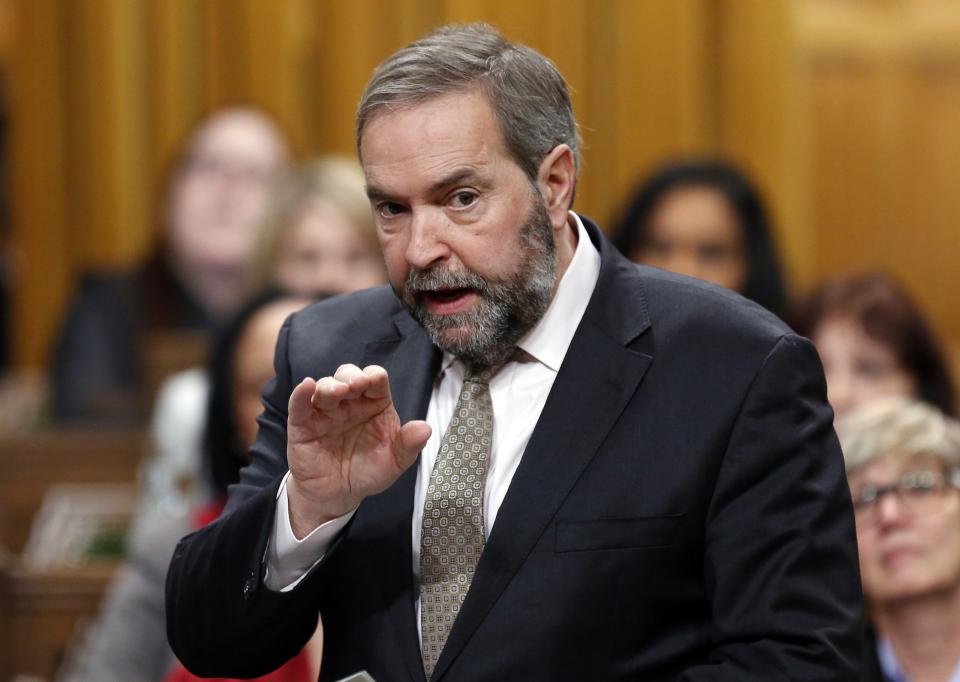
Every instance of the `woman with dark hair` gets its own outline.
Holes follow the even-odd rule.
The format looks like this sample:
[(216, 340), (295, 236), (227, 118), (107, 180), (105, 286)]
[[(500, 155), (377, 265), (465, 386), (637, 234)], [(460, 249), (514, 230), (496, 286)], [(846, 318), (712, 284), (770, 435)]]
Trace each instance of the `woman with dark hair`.
[(935, 406), (947, 415), (955, 416), (955, 398), (953, 382), (941, 347), (917, 304), (893, 278), (884, 274), (866, 274), (833, 278), (819, 285), (798, 307), (792, 324), (796, 330), (812, 340), (820, 354), (826, 375), (829, 400), (838, 416), (874, 398), (889, 396), (916, 397)]
[(623, 253), (634, 261), (697, 277), (734, 290), (779, 315), (785, 313), (786, 292), (765, 207), (757, 190), (742, 172), (722, 161), (696, 160), (670, 164), (658, 170), (640, 186), (612, 234), (612, 241)]
[(239, 469), (248, 462), (248, 450), (256, 438), (257, 428), (256, 419), (262, 409), (260, 398), (263, 387), (273, 376), (273, 354), (279, 329), (286, 317), (315, 299), (271, 289), (261, 294), (247, 304), (219, 334), (213, 346), (208, 367), (210, 386), (202, 451), (204, 472), (216, 502), (225, 502), (228, 486), (238, 481)]
[[(68, 660), (67, 665), (57, 679), (61, 682), (100, 682), (104, 680), (123, 680), (127, 682), (159, 682), (166, 679), (181, 681), (194, 679), (179, 666), (170, 671), (175, 659), (165, 637), (164, 580), (176, 543), (183, 535), (218, 518), (226, 499), (228, 486), (236, 481), (257, 432), (256, 418), (261, 409), (259, 397), (263, 385), (273, 377), (273, 351), (283, 319), (309, 303), (311, 299), (272, 292), (260, 296), (241, 310), (216, 338), (209, 366), (211, 384), (203, 449), (203, 468), (207, 486), (203, 500), (184, 510), (167, 505), (147, 505), (128, 536), (128, 558), (109, 587), (98, 619), (90, 628), (82, 645)], [(311, 660), (305, 652), (266, 680), (306, 682), (317, 678), (318, 656)]]

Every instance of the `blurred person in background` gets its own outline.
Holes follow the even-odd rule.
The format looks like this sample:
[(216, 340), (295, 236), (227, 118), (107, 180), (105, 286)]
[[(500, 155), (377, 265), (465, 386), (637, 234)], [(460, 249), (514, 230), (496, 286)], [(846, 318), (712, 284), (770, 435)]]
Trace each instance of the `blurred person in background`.
[(249, 294), (249, 266), (258, 228), (273, 184), (288, 164), (288, 143), (271, 118), (253, 108), (233, 107), (217, 111), (204, 119), (190, 136), (184, 152), (174, 164), (160, 210), (161, 234), (151, 258), (134, 273), (115, 275), (98, 274), (84, 278), (66, 316), (52, 361), (53, 382), (52, 413), (57, 420), (128, 421), (141, 411), (144, 376), (143, 342), (153, 333), (169, 331), (208, 331), (231, 316)]
[[(311, 302), (309, 298), (273, 292), (262, 295), (245, 307), (224, 329), (214, 345), (209, 367), (211, 383), (203, 443), (203, 471), (207, 494), (182, 511), (163, 507), (148, 510), (137, 518), (128, 538), (128, 557), (108, 589), (98, 617), (58, 677), (59, 682), (160, 682), (170, 673), (175, 680), (185, 679), (166, 640), (164, 610), (164, 581), (168, 564), (179, 537), (218, 518), (226, 499), (227, 487), (238, 479), (240, 469), (248, 459), (247, 450), (255, 438), (260, 407), (260, 391), (273, 375), (273, 349), (284, 318)], [(267, 679), (314, 682), (319, 669), (319, 656), (305, 653), (289, 662), (282, 673)]]
[[(256, 292), (274, 288), (304, 296), (341, 294), (384, 284), (386, 276), (361, 169), (355, 160), (328, 156), (305, 163), (286, 176), (276, 185), (261, 225), (253, 255), (249, 287)], [(207, 376), (201, 367), (172, 374), (159, 388), (152, 418), (151, 433), (155, 454), (145, 470), (148, 503), (160, 503), (180, 507), (207, 493), (200, 489), (199, 450), (207, 391)]]
[(940, 343), (918, 306), (901, 285), (889, 275), (876, 273), (842, 276), (826, 280), (799, 303), (793, 321), (796, 331), (812, 340), (821, 357), (826, 375), (829, 401), (838, 417), (874, 398), (889, 396), (915, 397), (933, 405), (948, 415), (955, 416), (955, 394), (951, 373)]
[(386, 284), (386, 274), (376, 234), (376, 227), (365, 190), (365, 180), (359, 164), (353, 158), (327, 157), (305, 163), (281, 185), (271, 201), (260, 234), (253, 269), (256, 288), (274, 285), (291, 292), (338, 294)]
[(838, 420), (837, 424), (854, 504), (863, 589), (873, 627), (868, 635), (863, 678), (864, 682), (954, 682), (960, 679), (960, 478), (960, 424), (928, 404), (907, 398), (888, 397), (867, 403)]
[(787, 294), (766, 209), (758, 191), (743, 173), (730, 164), (712, 160), (690, 160), (662, 166), (640, 185), (613, 231), (612, 240), (619, 250), (633, 261), (696, 277), (736, 291), (780, 316), (785, 313)]

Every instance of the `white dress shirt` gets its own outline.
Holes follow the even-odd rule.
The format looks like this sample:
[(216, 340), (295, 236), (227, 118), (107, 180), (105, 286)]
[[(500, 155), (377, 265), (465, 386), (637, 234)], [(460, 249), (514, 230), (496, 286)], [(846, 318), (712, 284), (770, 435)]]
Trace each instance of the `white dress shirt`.
[[(576, 225), (578, 240), (574, 255), (543, 318), (517, 345), (531, 357), (528, 361), (509, 361), (492, 378), (489, 384), (494, 415), (493, 441), (488, 466), (484, 504), (485, 533), (488, 538), (497, 515), (575, 332), (585, 311), (599, 276), (600, 257), (577, 215), (571, 212), (571, 219)], [(349, 521), (353, 512), (323, 524), (300, 541), (295, 538), (290, 525), (285, 480), (280, 486), (274, 532), (268, 547), (266, 587), (283, 592), (292, 589), (322, 557), (332, 541)], [(437, 453), (461, 391), (465, 373), (465, 365), (453, 355), (444, 352), (440, 372), (435, 380), (426, 418), (433, 431), (420, 456), (412, 522), (413, 568), (415, 577), (419, 579), (421, 522), (426, 492)], [(419, 632), (419, 599), (416, 606)]]

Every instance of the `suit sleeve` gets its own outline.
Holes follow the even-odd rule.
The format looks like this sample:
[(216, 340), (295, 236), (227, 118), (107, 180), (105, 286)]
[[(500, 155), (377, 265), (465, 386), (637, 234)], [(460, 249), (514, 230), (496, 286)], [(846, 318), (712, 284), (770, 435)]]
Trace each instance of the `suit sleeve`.
[(822, 368), (812, 344), (800, 337), (788, 334), (779, 340), (754, 379), (734, 425), (708, 511), (705, 533), (704, 576), (711, 602), (715, 636), (711, 664), (690, 668), (680, 679), (684, 682), (756, 681), (775, 682), (791, 680), (848, 682), (859, 678), (863, 614), (853, 514), (840, 450), (832, 425), (833, 414), (826, 402)]
[(227, 509), (218, 521), (182, 539), (176, 547), (167, 577), (166, 594), (168, 638), (175, 654), (189, 671), (202, 676), (231, 677), (254, 677), (267, 674), (297, 654), (316, 629), (318, 616), (317, 600), (311, 591), (299, 589), (284, 594), (266, 589), (263, 583), (264, 555), (273, 525), (279, 484), (286, 471), (286, 411), (293, 380), (288, 360), (289, 318), (279, 334), (275, 363), (276, 377), (265, 389), (258, 438), (251, 451), (251, 464), (242, 471), (240, 482), (231, 488)]

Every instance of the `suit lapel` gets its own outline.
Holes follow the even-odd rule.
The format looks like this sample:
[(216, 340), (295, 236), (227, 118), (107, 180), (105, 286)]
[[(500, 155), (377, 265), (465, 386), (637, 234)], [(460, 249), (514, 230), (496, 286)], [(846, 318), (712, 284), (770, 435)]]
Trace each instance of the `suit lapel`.
[[(398, 638), (402, 657), (411, 681), (423, 682), (424, 675), (416, 626), (414, 605), (417, 598), (412, 575), (412, 522), (414, 494), (418, 466), (415, 462), (388, 490), (365, 501), (361, 508), (362, 515), (372, 519), (384, 530), (383, 542), (376, 545), (370, 558), (372, 571), (380, 580), (394, 632)], [(402, 423), (426, 417), (433, 381), (439, 369), (440, 355), (420, 326), (402, 311), (393, 318), (399, 335), (368, 344), (362, 365), (379, 364), (388, 371), (393, 399)]]
[(482, 554), (471, 587), (444, 648), (432, 679), (440, 679), (485, 617), (552, 520), (568, 494), (637, 389), (652, 358), (627, 347), (649, 326), (642, 284), (636, 270), (600, 236), (597, 227), (584, 221), (601, 253), (601, 271), (595, 291), (570, 346), (498, 515), (495, 525)]

